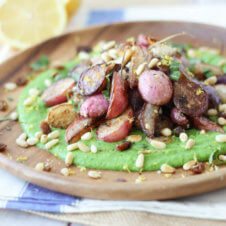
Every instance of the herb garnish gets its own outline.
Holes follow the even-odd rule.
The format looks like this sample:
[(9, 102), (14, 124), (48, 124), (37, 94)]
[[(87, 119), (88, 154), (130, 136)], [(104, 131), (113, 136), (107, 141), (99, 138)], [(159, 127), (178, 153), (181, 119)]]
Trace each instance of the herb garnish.
[(49, 60), (47, 56), (45, 55), (41, 55), (39, 59), (30, 65), (31, 69), (35, 71), (37, 71), (45, 69), (49, 64)]

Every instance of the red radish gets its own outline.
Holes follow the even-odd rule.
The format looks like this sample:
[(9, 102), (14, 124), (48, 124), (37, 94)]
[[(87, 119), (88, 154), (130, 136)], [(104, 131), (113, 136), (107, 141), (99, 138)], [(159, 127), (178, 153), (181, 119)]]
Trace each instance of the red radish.
[(128, 99), (126, 85), (124, 81), (118, 72), (114, 72), (113, 77), (111, 89), (110, 100), (110, 102), (106, 117), (107, 119), (111, 119), (116, 117), (123, 113), (127, 107), (128, 105)]
[(94, 123), (93, 119), (89, 118), (85, 118), (81, 116), (77, 116), (75, 119), (69, 126), (66, 130), (65, 138), (68, 143), (74, 142), (78, 141), (83, 134), (91, 130), (92, 128), (93, 123)]
[(66, 78), (56, 82), (49, 87), (43, 92), (42, 97), (41, 97), (47, 107), (53, 106), (67, 101), (67, 95), (72, 89), (75, 84), (74, 80), (71, 78)]
[(141, 46), (142, 47), (147, 48), (149, 46), (149, 42), (148, 37), (143, 34), (139, 34), (137, 38), (137, 45)]
[(187, 117), (178, 109), (174, 107), (171, 111), (170, 116), (172, 121), (176, 124), (181, 126), (185, 126), (189, 124), (189, 121)]
[(160, 71), (150, 70), (146, 70), (148, 71), (143, 72), (139, 78), (138, 85), (139, 90), (143, 99), (149, 103), (154, 105), (158, 105), (159, 106), (167, 104), (171, 99), (173, 94), (173, 90), (172, 83), (166, 74)]
[(105, 97), (101, 94), (97, 94), (89, 97), (85, 100), (81, 106), (80, 111), (80, 115), (84, 116), (85, 117), (95, 118), (98, 117), (103, 116), (107, 111), (109, 104)]
[(129, 108), (120, 116), (118, 117), (107, 121), (103, 124), (101, 124), (97, 130), (98, 139), (102, 140), (106, 142), (115, 142), (120, 141), (127, 137), (132, 127), (133, 119), (133, 112), (131, 108)]

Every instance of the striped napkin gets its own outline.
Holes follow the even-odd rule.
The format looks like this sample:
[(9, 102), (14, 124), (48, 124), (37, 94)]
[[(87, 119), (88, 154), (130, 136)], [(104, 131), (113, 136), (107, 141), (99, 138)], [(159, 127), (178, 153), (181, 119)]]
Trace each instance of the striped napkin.
[[(226, 189), (194, 197), (180, 199), (172, 201), (108, 201), (87, 199), (66, 195), (48, 190), (21, 180), (11, 175), (4, 170), (0, 170), (0, 208), (22, 210), (38, 211), (56, 213), (79, 213), (105, 211), (128, 210), (133, 210), (150, 212), (154, 213), (210, 219), (226, 220), (226, 216), (225, 212), (226, 206)], [(127, 20), (160, 19), (173, 19), (194, 20), (194, 18), (199, 22), (206, 22), (226, 26), (226, 20), (225, 7), (219, 6), (206, 6), (201, 8), (192, 6), (181, 8), (182, 7), (160, 8), (156, 7), (148, 8), (128, 9), (124, 10), (120, 9), (114, 10), (97, 10), (89, 13), (86, 22), (88, 24), (108, 23)], [(209, 16), (213, 12), (218, 12), (213, 16)]]

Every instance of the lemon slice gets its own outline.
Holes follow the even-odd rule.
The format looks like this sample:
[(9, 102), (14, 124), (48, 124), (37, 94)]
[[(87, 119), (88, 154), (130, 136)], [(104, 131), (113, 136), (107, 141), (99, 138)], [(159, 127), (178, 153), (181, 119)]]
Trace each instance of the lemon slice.
[(67, 14), (65, 9), (65, 5), (62, 0), (4, 0), (0, 7), (0, 37), (4, 42), (12, 47), (23, 49), (40, 42), (48, 38), (52, 37), (61, 33), (65, 27), (67, 22)]

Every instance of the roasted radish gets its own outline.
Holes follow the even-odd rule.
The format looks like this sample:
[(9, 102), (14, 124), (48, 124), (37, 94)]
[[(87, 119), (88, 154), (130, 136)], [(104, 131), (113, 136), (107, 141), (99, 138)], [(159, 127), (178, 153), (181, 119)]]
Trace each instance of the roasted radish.
[(64, 103), (63, 104), (57, 105), (51, 108), (50, 109), (47, 116), (47, 121), (51, 127), (60, 128), (67, 128), (73, 121), (77, 115), (77, 113), (76, 113), (73, 105), (72, 104)]
[(101, 124), (97, 130), (97, 133), (98, 139), (102, 140), (106, 142), (115, 142), (120, 141), (126, 138), (128, 135), (132, 127), (133, 119), (133, 112), (131, 108), (128, 108), (123, 114), (118, 117), (107, 121), (103, 124)]
[(139, 80), (138, 87), (142, 97), (148, 103), (160, 106), (166, 104), (170, 101), (172, 97), (173, 91), (172, 83), (167, 75), (160, 71), (150, 70), (143, 72), (139, 78)]
[(67, 97), (70, 92), (75, 84), (74, 80), (71, 78), (66, 78), (56, 82), (49, 87), (43, 92), (42, 97), (41, 97), (47, 107), (53, 106), (67, 101)]
[(100, 91), (104, 89), (106, 85), (106, 69), (105, 65), (95, 65), (91, 67), (84, 71), (83, 72), (80, 77), (78, 84), (78, 87), (81, 94), (86, 96), (87, 95), (91, 95)]
[(113, 77), (111, 89), (110, 100), (110, 102), (106, 117), (107, 119), (111, 119), (116, 117), (123, 113), (127, 107), (128, 105), (128, 99), (126, 86), (125, 82), (120, 75), (119, 72), (114, 72)]
[(180, 126), (187, 126), (189, 122), (188, 118), (178, 109), (177, 108), (173, 108), (171, 111), (170, 115), (172, 122)]
[(82, 73), (89, 68), (89, 64), (82, 63), (77, 65), (69, 72), (69, 76), (73, 78), (76, 82), (78, 82)]
[(107, 112), (109, 104), (105, 97), (101, 94), (97, 94), (89, 97), (82, 103), (80, 110), (80, 115), (81, 115), (85, 117), (96, 118), (102, 116)]

